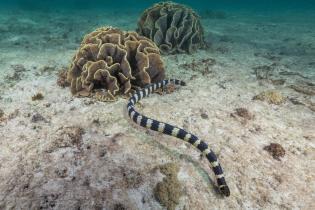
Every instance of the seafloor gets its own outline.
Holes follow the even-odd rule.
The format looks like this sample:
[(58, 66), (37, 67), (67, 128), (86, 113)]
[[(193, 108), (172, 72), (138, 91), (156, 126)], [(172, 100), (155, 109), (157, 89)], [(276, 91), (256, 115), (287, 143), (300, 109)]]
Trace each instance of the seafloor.
[[(196, 149), (178, 139), (142, 129), (128, 120), (124, 111), (127, 100), (122, 98), (112, 103), (99, 102), (88, 98), (76, 98), (71, 95), (69, 89), (56, 86), (57, 74), (63, 68), (67, 67), (83, 35), (100, 26), (111, 25), (127, 30), (134, 30), (139, 12), (115, 11), (56, 11), (28, 12), (18, 10), (14, 11), (1, 11), (0, 16), (0, 203), (0, 209), (103, 209), (163, 209), (154, 192), (155, 187), (165, 176), (157, 169), (168, 162), (179, 167), (177, 178), (179, 182), (178, 203), (171, 192), (167, 198), (172, 205), (168, 208), (190, 209), (315, 209), (315, 13), (286, 11), (280, 14), (263, 12), (229, 12), (225, 15), (209, 15), (202, 18), (209, 48), (190, 55), (175, 55), (163, 56), (168, 76), (185, 80), (188, 86), (177, 88), (172, 94), (156, 95), (142, 101), (138, 110), (149, 116), (187, 129), (206, 141), (218, 155), (225, 170), (226, 177), (231, 190), (231, 197), (223, 198), (215, 190), (213, 174), (207, 162)], [(271, 90), (277, 94), (254, 97), (260, 93)], [(43, 100), (31, 100), (36, 93), (43, 93)], [(273, 151), (268, 150), (271, 143), (277, 143)]]

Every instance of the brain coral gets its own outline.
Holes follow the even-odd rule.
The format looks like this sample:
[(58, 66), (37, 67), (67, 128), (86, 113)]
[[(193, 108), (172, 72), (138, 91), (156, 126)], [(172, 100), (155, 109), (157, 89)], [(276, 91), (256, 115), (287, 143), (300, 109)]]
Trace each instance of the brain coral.
[(159, 81), (164, 79), (164, 66), (160, 56), (158, 47), (152, 41), (145, 37), (139, 35), (135, 32), (125, 32), (115, 28), (109, 27), (104, 27), (96, 30), (85, 36), (80, 47), (74, 56), (71, 65), (67, 72), (67, 80), (71, 85), (71, 92), (76, 95), (87, 96), (93, 96), (100, 100), (107, 101), (115, 99), (115, 95), (120, 93), (125, 94), (129, 93), (132, 87), (142, 87), (147, 84)]
[(163, 54), (182, 53), (186, 52), (190, 53), (204, 46), (203, 29), (200, 22), (199, 17), (192, 9), (180, 4), (169, 2), (163, 2), (154, 5), (154, 6), (144, 11), (138, 22), (138, 27), (137, 32), (142, 35), (146, 36), (154, 41), (160, 49)]

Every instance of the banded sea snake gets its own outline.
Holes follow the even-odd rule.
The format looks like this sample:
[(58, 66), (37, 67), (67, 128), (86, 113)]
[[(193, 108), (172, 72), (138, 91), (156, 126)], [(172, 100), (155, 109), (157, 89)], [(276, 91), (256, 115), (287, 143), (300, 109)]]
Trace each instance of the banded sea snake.
[(143, 98), (148, 96), (152, 93), (159, 88), (163, 87), (170, 83), (177, 85), (186, 86), (185, 82), (175, 79), (168, 79), (170, 80), (165, 80), (155, 83), (147, 85), (144, 89), (138, 90), (130, 97), (127, 105), (127, 109), (129, 117), (136, 123), (141, 126), (152, 130), (160, 132), (164, 134), (176, 137), (190, 143), (200, 150), (204, 154), (208, 160), (216, 177), (218, 186), (221, 193), (225, 196), (229, 196), (230, 192), (229, 188), (226, 183), (222, 168), (214, 152), (210, 149), (206, 143), (193, 134), (175, 126), (152, 119), (138, 113), (134, 108), (135, 104)]

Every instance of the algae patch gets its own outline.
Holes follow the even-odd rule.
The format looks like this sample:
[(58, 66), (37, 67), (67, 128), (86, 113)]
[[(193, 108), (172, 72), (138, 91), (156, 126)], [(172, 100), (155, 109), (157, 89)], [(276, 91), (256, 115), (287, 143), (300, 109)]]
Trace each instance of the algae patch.
[(285, 153), (285, 150), (280, 144), (276, 143), (270, 143), (270, 145), (264, 147), (264, 151), (265, 150), (271, 155), (272, 155), (273, 158), (280, 161), (280, 157), (284, 157)]
[(279, 92), (275, 90), (268, 90), (270, 91), (265, 91), (253, 97), (253, 100), (259, 100), (269, 102), (267, 103), (271, 104), (279, 105), (285, 102), (285, 97)]
[(154, 189), (154, 194), (155, 198), (159, 201), (161, 205), (165, 206), (168, 210), (174, 210), (177, 204), (178, 206), (179, 202), (179, 198), (181, 197), (182, 193), (181, 184), (177, 178), (178, 170), (179, 172), (179, 167), (177, 164), (173, 163), (169, 163), (159, 166), (160, 172), (164, 174), (165, 176), (162, 181), (162, 182), (157, 183), (157, 184)]
[(41, 100), (45, 97), (44, 96), (42, 93), (38, 92), (38, 93), (32, 96), (32, 101)]

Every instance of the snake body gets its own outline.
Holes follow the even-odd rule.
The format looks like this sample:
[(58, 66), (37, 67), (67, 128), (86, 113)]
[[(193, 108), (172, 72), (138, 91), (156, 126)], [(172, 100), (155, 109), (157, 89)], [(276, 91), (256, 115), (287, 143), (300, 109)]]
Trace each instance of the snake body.
[(177, 85), (186, 86), (185, 82), (175, 79), (168, 79), (170, 80), (165, 80), (155, 83), (147, 85), (144, 89), (138, 90), (130, 97), (127, 105), (127, 109), (129, 117), (136, 123), (141, 126), (152, 130), (160, 132), (164, 134), (176, 137), (190, 143), (200, 150), (206, 157), (209, 162), (216, 177), (217, 182), (220, 192), (225, 196), (229, 196), (230, 192), (229, 188), (226, 183), (222, 168), (215, 154), (204, 141), (201, 140), (195, 135), (175, 126), (152, 119), (145, 116), (137, 112), (134, 107), (136, 103), (142, 99), (142, 98), (147, 97), (152, 93), (159, 88), (163, 87), (171, 83)]

